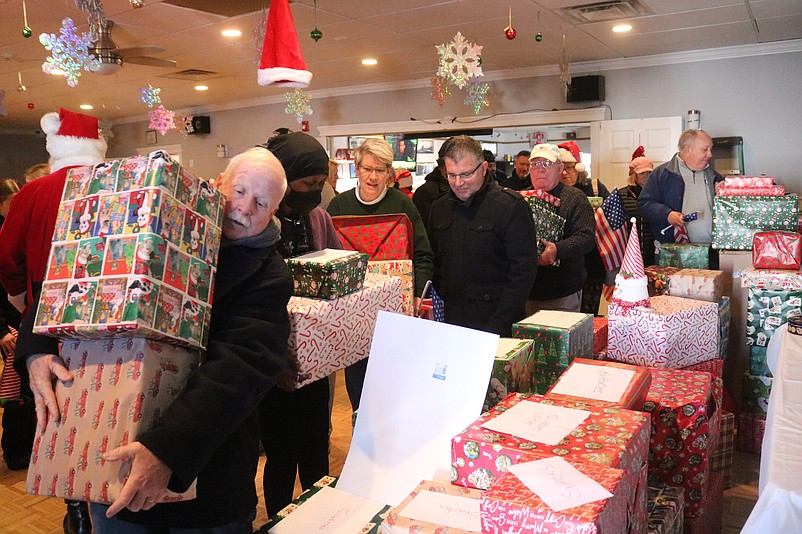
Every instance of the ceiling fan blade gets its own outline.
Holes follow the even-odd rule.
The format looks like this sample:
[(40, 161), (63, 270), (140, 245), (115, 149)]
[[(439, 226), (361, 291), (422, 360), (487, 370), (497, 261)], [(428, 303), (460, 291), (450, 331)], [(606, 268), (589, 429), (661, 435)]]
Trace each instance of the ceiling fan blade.
[(112, 52), (120, 56), (124, 59), (135, 56), (146, 56), (166, 51), (165, 49), (157, 46), (136, 46), (134, 47), (122, 47), (113, 49)]
[(132, 57), (125, 57), (124, 61), (128, 63), (135, 64), (150, 66), (174, 68), (176, 65), (175, 61), (146, 56), (136, 56)]

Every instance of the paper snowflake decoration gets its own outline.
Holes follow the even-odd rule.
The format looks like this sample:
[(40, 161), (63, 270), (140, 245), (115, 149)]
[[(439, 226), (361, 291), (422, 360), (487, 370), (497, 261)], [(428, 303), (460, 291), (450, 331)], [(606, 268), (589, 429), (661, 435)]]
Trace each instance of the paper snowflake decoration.
[(161, 88), (157, 87), (153, 87), (150, 83), (146, 86), (148, 87), (140, 88), (140, 101), (145, 104), (150, 108), (157, 104), (160, 104), (161, 102), (160, 94)]
[(254, 42), (256, 50), (256, 55), (254, 59), (254, 64), (259, 64), (261, 60), (264, 42), (267, 26), (267, 20), (268, 10), (263, 10), (259, 21), (253, 31)]
[(302, 122), (304, 115), (311, 115), (313, 112), (310, 105), (311, 99), (311, 95), (305, 93), (300, 89), (295, 89), (295, 90), (285, 93), (284, 97), (288, 102), (285, 112), (291, 115), (295, 114), (297, 122)]
[(194, 131), (193, 121), (194, 115), (179, 114), (174, 116), (174, 126), (176, 131), (181, 134), (186, 136)]
[(450, 89), (448, 86), (448, 81), (441, 76), (435, 76), (431, 78), (432, 92), (431, 100), (436, 100), (439, 104), (442, 107), (447, 97), (451, 95)]
[(465, 87), (471, 78), (482, 76), (481, 57), (482, 46), (469, 43), (458, 31), (453, 40), (449, 43), (435, 46), (440, 57), (437, 74), (456, 85), (461, 89)]
[(174, 128), (175, 115), (173, 111), (165, 109), (163, 105), (160, 105), (149, 112), (149, 128), (157, 131), (163, 135), (168, 131)]
[(479, 83), (477, 78), (473, 78), (468, 86), (467, 91), (467, 95), (463, 103), (469, 107), (473, 107), (475, 114), (479, 114), (482, 108), (490, 105), (487, 99), (487, 93), (489, 89), (489, 85), (486, 83)]
[(100, 62), (88, 51), (92, 44), (92, 40), (89, 34), (83, 33), (78, 35), (72, 19), (66, 17), (62, 22), (59, 38), (54, 34), (40, 34), (39, 39), (41, 43), (51, 54), (42, 65), (42, 71), (48, 74), (57, 69), (64, 72), (69, 86), (75, 87), (81, 74), (81, 69), (92, 71), (100, 67)]
[(563, 50), (561, 59), (559, 63), (560, 73), (560, 80), (564, 93), (567, 97), (571, 81), (570, 64), (571, 59), (566, 50), (565, 45), (565, 37), (563, 34)]

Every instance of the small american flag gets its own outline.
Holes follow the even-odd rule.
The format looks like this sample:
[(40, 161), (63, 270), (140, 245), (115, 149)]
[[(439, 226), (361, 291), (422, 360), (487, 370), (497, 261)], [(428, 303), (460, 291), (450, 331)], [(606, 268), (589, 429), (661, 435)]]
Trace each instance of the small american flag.
[(430, 288), (430, 293), (432, 300), (433, 314), (435, 322), (445, 322), (445, 317), (444, 302), (435, 289), (433, 285)]
[[(690, 242), (688, 234), (686, 229), (683, 225), (679, 227), (674, 227), (674, 243), (688, 243)], [(686, 223), (697, 220), (698, 218), (698, 212), (694, 212), (687, 215), (683, 216), (683, 221)]]
[(595, 237), (596, 243), (606, 270), (610, 271), (620, 267), (623, 260), (627, 239), (625, 222), (626, 216), (617, 190), (613, 190), (599, 209), (595, 211), (596, 232)]

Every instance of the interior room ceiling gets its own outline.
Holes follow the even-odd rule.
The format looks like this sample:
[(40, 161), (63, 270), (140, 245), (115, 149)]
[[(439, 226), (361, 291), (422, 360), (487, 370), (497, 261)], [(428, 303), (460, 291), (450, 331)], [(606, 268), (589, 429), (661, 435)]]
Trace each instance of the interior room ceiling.
[[(356, 94), (360, 86), (420, 80), (425, 87), (438, 67), (435, 45), (450, 42), (458, 30), (470, 41), (481, 45), (484, 73), (558, 65), (562, 54), (563, 38), (573, 63), (626, 58), (740, 45), (754, 45), (802, 38), (802, 2), (795, 0), (608, 0), (605, 6), (579, 7), (592, 3), (584, 0), (509, 0), (503, 3), (485, 0), (316, 0), (293, 0), (291, 8), (305, 59), (314, 76), (308, 91), (353, 87)], [(0, 116), (0, 133), (36, 129), (43, 113), (62, 107), (78, 110), (80, 104), (93, 104), (93, 114), (106, 120), (147, 116), (147, 107), (139, 101), (139, 89), (149, 84), (161, 88), (162, 103), (169, 109), (180, 110), (258, 102), (258, 98), (279, 97), (289, 89), (257, 85), (257, 48), (255, 34), (268, 0), (144, 0), (144, 6), (135, 10), (128, 0), (104, 0), (106, 17), (115, 23), (111, 35), (119, 48), (158, 46), (165, 50), (148, 56), (176, 61), (175, 68), (126, 63), (113, 75), (83, 72), (76, 88), (68, 87), (65, 78), (42, 73), (41, 65), (49, 54), (37, 39), (41, 33), (58, 34), (63, 18), (71, 17), (81, 33), (88, 31), (87, 16), (70, 0), (27, 0), (27, 17), (34, 36), (23, 38), (23, 0), (0, 0), (0, 90), (5, 91), (6, 116)], [(507, 40), (503, 32), (508, 23), (508, 5), (518, 37)], [(620, 21), (634, 26), (628, 34), (615, 34), (610, 29)], [(239, 38), (225, 38), (220, 31), (235, 28), (243, 32)], [(360, 60), (367, 56), (378, 59), (378, 66), (364, 67)], [(316, 43), (309, 35), (316, 26), (324, 36)], [(200, 81), (209, 87), (207, 92), (193, 90)], [(28, 90), (18, 92), (18, 75)], [(534, 41), (539, 29), (543, 41)]]

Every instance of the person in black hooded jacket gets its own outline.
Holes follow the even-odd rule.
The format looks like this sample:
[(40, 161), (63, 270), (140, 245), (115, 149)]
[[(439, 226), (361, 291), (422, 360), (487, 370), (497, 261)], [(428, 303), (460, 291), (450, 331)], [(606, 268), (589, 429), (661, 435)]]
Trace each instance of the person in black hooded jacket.
[(437, 167), (425, 177), (425, 183), (415, 190), (412, 199), (420, 214), (427, 232), (429, 231), (429, 218), (432, 205), (437, 198), (450, 191), (449, 185), (445, 175), (445, 162), (443, 154), (443, 145), (438, 152)]

